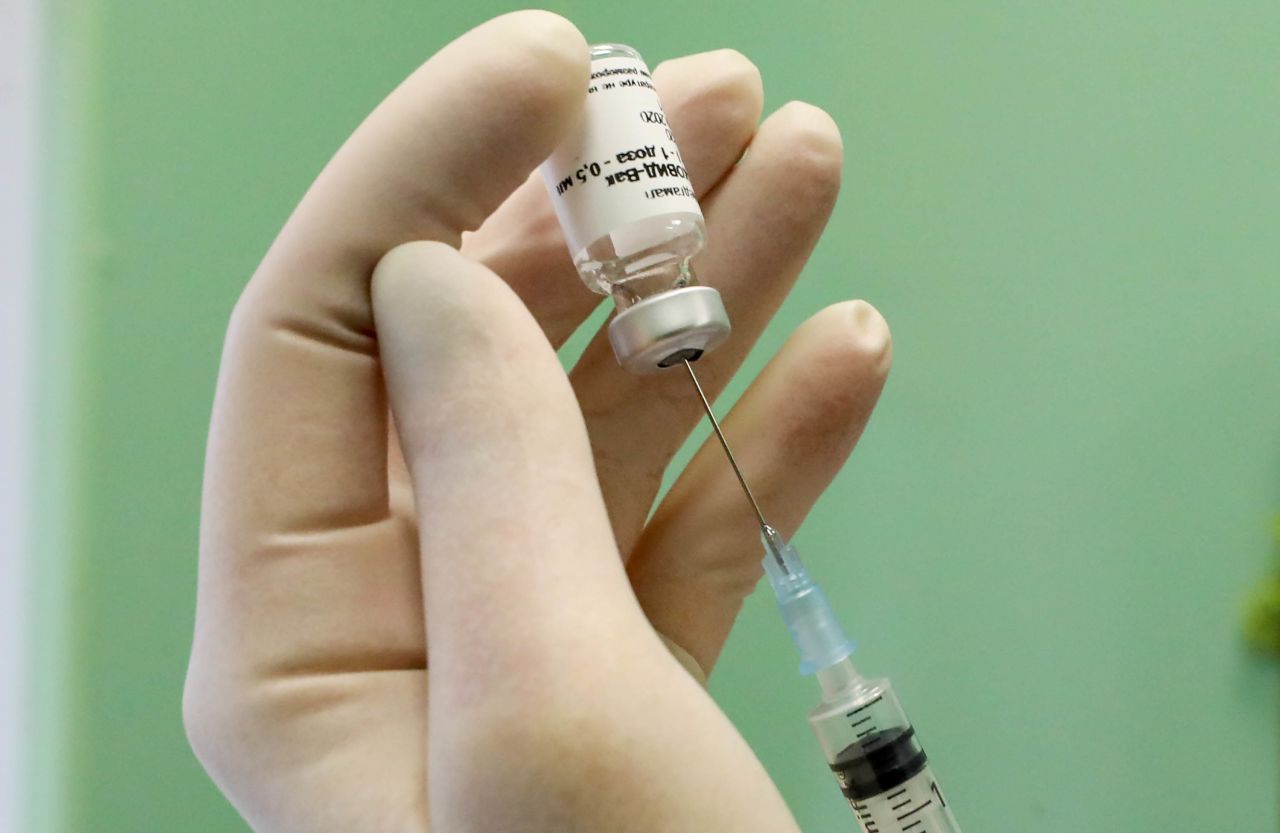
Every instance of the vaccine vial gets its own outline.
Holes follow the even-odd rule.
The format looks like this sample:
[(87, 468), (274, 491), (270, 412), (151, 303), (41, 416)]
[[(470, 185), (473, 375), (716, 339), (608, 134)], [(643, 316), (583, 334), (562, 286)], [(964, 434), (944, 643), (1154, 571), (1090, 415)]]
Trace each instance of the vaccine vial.
[(634, 49), (617, 43), (591, 46), (591, 68), (584, 108), (568, 136), (540, 168), (577, 271), (590, 289), (613, 298), (618, 312), (607, 329), (616, 358), (625, 369), (637, 373), (650, 373), (697, 358), (724, 341), (731, 329), (719, 292), (698, 284), (690, 260), (704, 246), (706, 231), (703, 216), (645, 62)]

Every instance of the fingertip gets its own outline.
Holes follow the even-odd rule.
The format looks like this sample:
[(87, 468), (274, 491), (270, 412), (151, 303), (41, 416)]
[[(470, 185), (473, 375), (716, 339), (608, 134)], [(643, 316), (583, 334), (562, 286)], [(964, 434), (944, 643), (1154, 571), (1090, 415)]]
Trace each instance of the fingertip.
[[(395, 154), (417, 165), (407, 171), (399, 168), (386, 171), (413, 201), (413, 208), (443, 222), (441, 232), (429, 236), (455, 242), (459, 233), (474, 230), (549, 155), (579, 117), (588, 86), (590, 51), (581, 33), (568, 20), (550, 12), (531, 10), (507, 14), (482, 24), (441, 49), (390, 96), (374, 120), (381, 126), (372, 132), (385, 145), (395, 146)], [(384, 147), (379, 155), (392, 153)]]
[(373, 273), (372, 283), (374, 295), (384, 294), (388, 285), (407, 279), (410, 275), (422, 271), (428, 264), (441, 257), (447, 257), (447, 253), (456, 251), (450, 246), (442, 242), (419, 240), (399, 244), (386, 253), (377, 263)]
[(374, 271), (372, 290), (374, 317), (387, 391), (410, 470), (418, 475), (425, 450), (446, 436), (457, 453), (500, 446), (499, 435), (510, 439), (530, 432), (513, 429), (526, 416), (525, 426), (552, 421), (571, 424), (575, 402), (556, 354), (522, 301), (500, 277), (444, 243), (420, 241), (399, 245), (384, 256)]
[(762, 114), (764, 96), (762, 75), (757, 66), (743, 53), (734, 49), (725, 48), (664, 61), (654, 69), (653, 75), (660, 92), (684, 84), (697, 84), (697, 89), (689, 94), (689, 101), (700, 109), (709, 107), (718, 111), (718, 115), (727, 120), (729, 128), (738, 129), (745, 125), (753, 129)]
[(790, 101), (765, 119), (751, 152), (764, 152), (772, 144), (784, 150), (778, 153), (778, 165), (785, 169), (788, 187), (796, 192), (795, 199), (833, 205), (841, 183), (843, 163), (843, 144), (839, 127), (831, 116), (819, 107), (800, 101)]
[(541, 332), (522, 303), (505, 282), (486, 267), (467, 258), (450, 245), (434, 241), (413, 241), (394, 247), (379, 262), (374, 271), (371, 289), (375, 321), (385, 357), (388, 348), (404, 347), (464, 358), (504, 352), (504, 344), (517, 343), (527, 348), (541, 337)]
[(799, 449), (816, 449), (814, 456), (825, 457), (840, 448), (838, 459), (843, 461), (878, 400), (892, 361), (892, 338), (887, 322), (872, 305), (859, 299), (831, 305), (808, 319), (793, 334), (762, 374), (761, 401), (788, 403), (779, 442), (800, 454)]
[(578, 108), (585, 96), (589, 71), (589, 46), (583, 35), (571, 21), (553, 12), (537, 9), (529, 9), (509, 13), (493, 19), (479, 28), (503, 41), (504, 60), (511, 61), (517, 71), (512, 80), (521, 85), (521, 94), (537, 96), (546, 100), (538, 102), (544, 106)]
[(585, 68), (587, 61), (588, 45), (583, 34), (572, 22), (560, 14), (544, 9), (522, 9), (497, 16), (484, 25), (509, 29), (534, 47), (543, 47), (561, 52), (567, 61), (576, 61)]
[(393, 327), (406, 311), (406, 303), (411, 304), (415, 296), (427, 291), (427, 282), (448, 277), (451, 273), (448, 267), (455, 256), (460, 257), (454, 248), (445, 243), (434, 241), (411, 241), (395, 246), (380, 259), (373, 272), (370, 290), (376, 328), (384, 331)]
[(741, 157), (756, 131), (763, 108), (763, 88), (760, 70), (742, 53), (730, 48), (663, 61), (653, 72), (654, 80), (676, 138), (689, 164), (689, 169), (696, 191), (702, 195), (710, 190)]
[(776, 118), (785, 125), (790, 139), (796, 146), (796, 150), (801, 156), (801, 161), (824, 167), (838, 167), (842, 164), (843, 152), (843, 141), (839, 126), (827, 112), (818, 106), (800, 100), (792, 100), (783, 105), (775, 114)]
[(812, 328), (821, 345), (819, 349), (828, 354), (830, 360), (853, 366), (862, 372), (871, 371), (881, 378), (886, 377), (891, 367), (893, 347), (891, 331), (886, 320), (876, 308), (865, 300), (857, 299), (834, 304), (817, 313), (802, 325), (801, 329)]

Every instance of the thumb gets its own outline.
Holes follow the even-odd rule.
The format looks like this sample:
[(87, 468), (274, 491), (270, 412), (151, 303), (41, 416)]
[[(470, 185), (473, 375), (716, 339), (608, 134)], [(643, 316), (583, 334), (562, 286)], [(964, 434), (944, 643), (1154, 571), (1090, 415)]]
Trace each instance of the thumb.
[(584, 640), (607, 645), (612, 630), (631, 629), (644, 620), (621, 566), (597, 480), (583, 419), (567, 378), (549, 342), (515, 293), (493, 272), (442, 243), (415, 242), (395, 248), (381, 260), (372, 282), (373, 309), (389, 400), (416, 494), (433, 699), (448, 681), (466, 681), (469, 692), (491, 691), (502, 682), (483, 675), (507, 678), (564, 671), (558, 657), (577, 664), (595, 648)]

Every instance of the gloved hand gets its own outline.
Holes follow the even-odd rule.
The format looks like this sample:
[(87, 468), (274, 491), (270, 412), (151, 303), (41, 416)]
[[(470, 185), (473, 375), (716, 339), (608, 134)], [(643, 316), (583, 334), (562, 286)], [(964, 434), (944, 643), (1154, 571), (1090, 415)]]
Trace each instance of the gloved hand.
[[(701, 685), (762, 569), (755, 522), (718, 447), (705, 444), (649, 520), (664, 469), (702, 414), (683, 372), (636, 378), (619, 369), (601, 332), (567, 377), (554, 352), (598, 303), (574, 272), (536, 169), (583, 106), (588, 47), (572, 24), (547, 12), (522, 12), (488, 22), (443, 49), (386, 99), (334, 157), (291, 217), (237, 303), (228, 329), (207, 453), (196, 630), (183, 710), (191, 744), (214, 780), (259, 833), (369, 833), (373, 831), (655, 833), (796, 830), (795, 822), (756, 757)], [(655, 81), (709, 221), (709, 244), (696, 266), (704, 282), (720, 288), (735, 326), (732, 340), (696, 365), (709, 393), (719, 392), (797, 278), (836, 201), (842, 152), (837, 128), (818, 108), (789, 103), (757, 126), (763, 99), (758, 71), (740, 55), (726, 51), (681, 58), (656, 68)], [(849, 302), (823, 310), (799, 328), (735, 407), (725, 427), (771, 521), (789, 535), (836, 473), (866, 423), (888, 369), (891, 342), (883, 319), (866, 303)]]

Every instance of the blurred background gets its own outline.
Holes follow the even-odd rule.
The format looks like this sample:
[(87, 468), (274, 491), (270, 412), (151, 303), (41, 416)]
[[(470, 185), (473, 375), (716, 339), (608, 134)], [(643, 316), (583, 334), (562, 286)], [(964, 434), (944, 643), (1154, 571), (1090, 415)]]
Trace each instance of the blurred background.
[[(796, 290), (720, 405), (724, 409), (796, 324), (827, 303), (855, 296), (876, 303), (895, 329), (895, 367), (878, 412), (853, 459), (797, 538), (857, 639), (862, 670), (892, 677), (966, 831), (1226, 831), (1272, 833), (1280, 828), (1280, 670), (1244, 639), (1246, 600), (1276, 571), (1271, 521), (1280, 504), (1280, 6), (1272, 0), (1084, 2), (648, 2), (552, 2), (592, 39), (630, 42), (650, 61), (730, 45), (760, 65), (770, 109), (796, 97), (819, 103), (842, 125), (846, 149), (845, 189), (829, 229)], [(115, 0), (4, 0), (0, 22), (0, 269), (0, 711), (0, 830), (53, 833), (247, 829), (201, 771), (184, 740), (178, 707), (191, 629), (202, 452), (223, 328), (238, 291), (296, 201), (332, 152), (386, 92), (441, 45), (509, 3)], [(765, 589), (750, 600), (711, 687), (777, 781), (805, 830), (834, 833), (855, 828), (804, 721), (817, 691), (794, 673), (795, 661)]]

